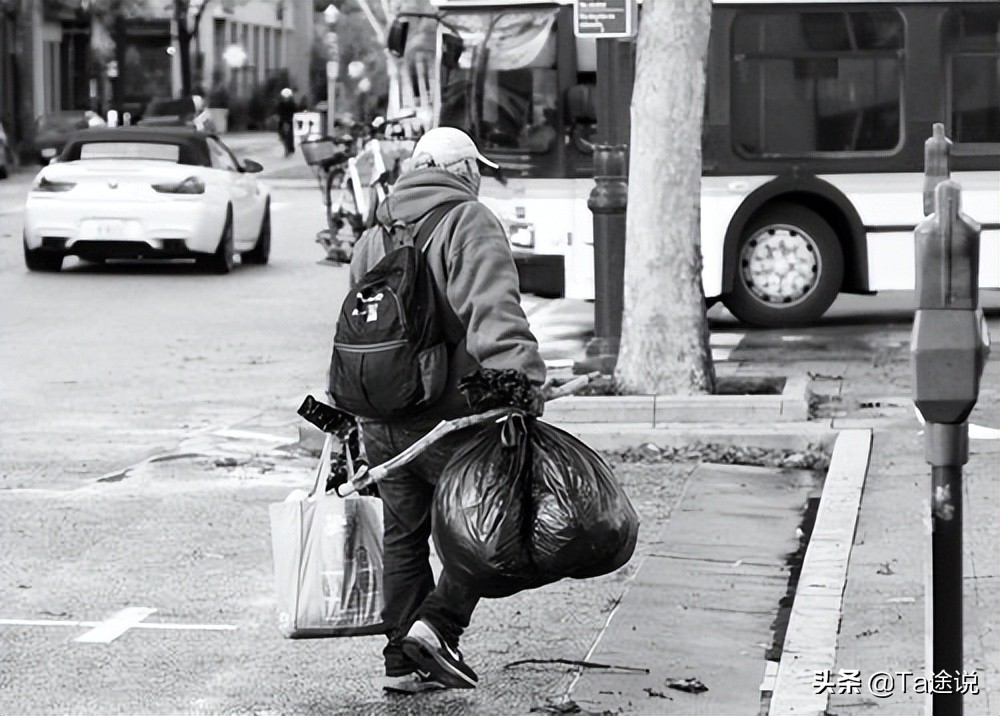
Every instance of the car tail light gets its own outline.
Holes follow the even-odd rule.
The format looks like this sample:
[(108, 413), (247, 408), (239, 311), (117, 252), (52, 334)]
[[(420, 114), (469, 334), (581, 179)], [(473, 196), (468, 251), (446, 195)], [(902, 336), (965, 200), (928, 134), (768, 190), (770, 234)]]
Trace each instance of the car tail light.
[(31, 190), (41, 192), (65, 192), (70, 190), (76, 186), (76, 182), (49, 181), (44, 175), (32, 186)]
[(181, 194), (203, 194), (205, 191), (205, 184), (199, 177), (191, 176), (179, 182), (175, 183), (169, 183), (153, 184), (152, 187), (155, 191), (162, 193)]

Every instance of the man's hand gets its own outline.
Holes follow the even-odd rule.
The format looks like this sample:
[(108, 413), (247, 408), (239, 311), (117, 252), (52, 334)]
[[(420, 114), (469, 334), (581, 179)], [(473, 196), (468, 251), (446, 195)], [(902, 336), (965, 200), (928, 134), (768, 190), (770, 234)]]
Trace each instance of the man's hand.
[(537, 386), (533, 386), (530, 404), (526, 412), (530, 415), (536, 417), (541, 417), (544, 411), (544, 406), (547, 398), (541, 388)]

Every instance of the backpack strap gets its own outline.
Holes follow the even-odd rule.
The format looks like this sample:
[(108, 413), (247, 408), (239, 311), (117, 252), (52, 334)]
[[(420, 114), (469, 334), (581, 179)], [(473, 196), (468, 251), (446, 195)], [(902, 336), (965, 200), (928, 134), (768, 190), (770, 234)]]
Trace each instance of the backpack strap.
[(455, 207), (466, 202), (468, 200), (453, 200), (438, 205), (428, 213), (421, 223), (414, 237), (414, 246), (418, 251), (422, 252), (428, 243), (434, 230), (447, 213)]

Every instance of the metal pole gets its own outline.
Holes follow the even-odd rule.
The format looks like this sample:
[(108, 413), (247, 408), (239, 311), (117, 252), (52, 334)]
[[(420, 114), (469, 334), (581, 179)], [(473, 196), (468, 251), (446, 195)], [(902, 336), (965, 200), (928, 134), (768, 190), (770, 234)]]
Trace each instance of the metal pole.
[(628, 158), (630, 135), (630, 109), (634, 70), (634, 42), (630, 40), (597, 39), (597, 93), (596, 100), (598, 137), (594, 152), (595, 186), (588, 200), (588, 206), (593, 213), (595, 298), (595, 336), (587, 346), (586, 358), (574, 366), (575, 373), (598, 370), (606, 374), (613, 373), (617, 361), (620, 341), (623, 304), (623, 283), (628, 185)]
[(982, 312), (978, 307), (978, 273), (980, 246), (980, 226), (962, 213), (960, 186), (947, 178), (950, 144), (939, 122), (925, 145), (924, 212), (932, 214), (915, 228), (916, 292), (918, 301), (911, 340), (915, 405), (925, 420), (925, 457), (931, 468), (931, 583), (926, 608), (931, 624), (926, 663), (928, 684), (934, 686), (930, 701), (933, 716), (962, 716), (964, 698), (959, 687), (963, 664), (963, 631), (962, 468), (969, 456), (967, 419), (978, 399), (979, 383), (990, 345)]
[[(932, 499), (933, 647), (933, 674), (944, 672), (954, 677), (952, 688), (933, 693), (933, 716), (960, 716), (963, 712), (963, 696), (955, 686), (963, 668), (963, 630), (962, 471), (961, 464), (932, 466)], [(960, 426), (947, 426), (967, 431), (968, 427), (966, 423)]]
[(327, 136), (335, 136), (335, 120), (336, 86), (339, 69), (339, 41), (335, 25), (340, 12), (331, 4), (322, 12), (326, 23), (325, 43), (327, 52), (326, 74), (327, 94), (327, 123), (326, 130)]

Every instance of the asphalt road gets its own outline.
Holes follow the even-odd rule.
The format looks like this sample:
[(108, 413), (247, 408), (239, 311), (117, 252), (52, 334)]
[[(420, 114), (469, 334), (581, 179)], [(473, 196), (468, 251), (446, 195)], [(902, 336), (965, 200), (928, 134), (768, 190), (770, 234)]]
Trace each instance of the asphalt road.
[[(289, 643), (275, 629), (266, 507), (301, 485), (312, 461), (298, 452), (272, 448), (294, 439), (295, 409), (303, 396), (323, 385), (336, 313), (346, 286), (346, 270), (318, 264), (323, 254), (312, 238), (323, 220), (316, 190), (274, 190), (272, 263), (265, 267), (239, 267), (229, 276), (204, 275), (191, 265), (119, 263), (98, 266), (71, 259), (59, 275), (31, 274), (22, 266), (19, 207), (28, 181), (22, 176), (0, 183), (0, 530), (4, 551), (0, 620), (28, 619), (31, 624), (0, 623), (4, 647), (0, 657), (1, 710), (8, 713), (417, 713), (412, 703), (385, 700), (375, 684), (381, 646), (378, 638)], [(434, 713), (525, 712), (566, 686), (568, 670), (503, 670), (503, 663), (531, 657), (582, 658), (620, 591), (620, 575), (585, 583), (563, 583), (482, 606), (466, 647), (490, 687), (435, 699)], [(911, 296), (842, 299), (818, 327), (793, 332), (745, 330), (716, 307), (711, 316), (721, 363), (823, 358), (862, 361), (885, 372), (884, 395), (906, 395), (909, 380), (904, 366)], [(547, 325), (548, 357), (570, 356), (583, 344), (586, 307), (527, 300), (530, 312)], [(685, 477), (662, 466), (655, 476), (631, 477), (655, 535)], [(92, 643), (76, 639), (125, 608), (134, 623), (159, 624), (160, 628), (133, 626), (111, 641)], [(141, 463), (173, 452), (173, 460)]]

